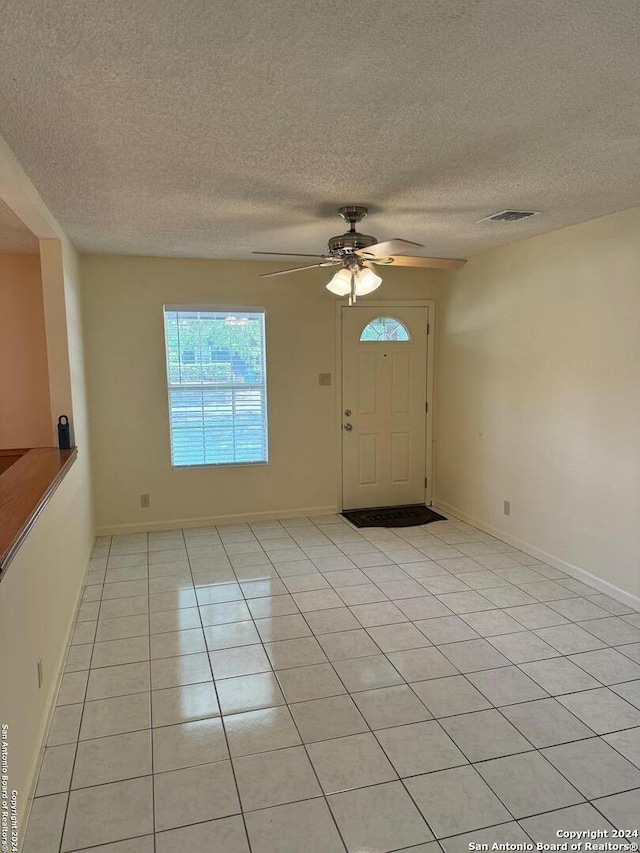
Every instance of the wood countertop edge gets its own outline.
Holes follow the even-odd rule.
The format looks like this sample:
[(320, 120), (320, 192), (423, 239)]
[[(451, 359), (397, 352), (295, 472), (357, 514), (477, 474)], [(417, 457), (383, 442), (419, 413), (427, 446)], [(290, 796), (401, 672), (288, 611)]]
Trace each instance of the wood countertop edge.
[(77, 458), (77, 447), (62, 451), (54, 447), (30, 449), (15, 463), (0, 476), (0, 582), (8, 567), (56, 490)]

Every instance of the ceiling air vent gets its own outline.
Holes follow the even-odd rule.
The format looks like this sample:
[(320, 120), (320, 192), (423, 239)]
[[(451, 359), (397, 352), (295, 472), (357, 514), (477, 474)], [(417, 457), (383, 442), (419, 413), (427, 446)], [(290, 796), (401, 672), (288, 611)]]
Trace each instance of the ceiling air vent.
[(517, 222), (531, 217), (537, 214), (537, 211), (503, 210), (477, 221), (480, 222)]

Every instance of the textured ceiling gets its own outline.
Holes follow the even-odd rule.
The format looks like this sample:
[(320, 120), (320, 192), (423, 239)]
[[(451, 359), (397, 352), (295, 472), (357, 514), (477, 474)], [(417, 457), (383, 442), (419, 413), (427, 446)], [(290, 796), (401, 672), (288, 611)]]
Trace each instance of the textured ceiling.
[[(638, 0), (327, 0), (135, 0), (0, 0), (0, 130), (57, 218), (80, 250), (159, 255), (247, 258), (252, 249), (322, 252), (328, 237), (343, 230), (332, 210), (344, 203), (368, 204), (373, 212), (362, 228), (380, 239), (397, 236), (423, 243), (427, 254), (462, 256), (640, 203), (640, 20)], [(540, 216), (519, 224), (476, 223), (482, 216), (511, 207), (543, 211)]]
[(39, 243), (36, 237), (6, 204), (0, 198), (0, 254), (37, 254), (39, 250)]

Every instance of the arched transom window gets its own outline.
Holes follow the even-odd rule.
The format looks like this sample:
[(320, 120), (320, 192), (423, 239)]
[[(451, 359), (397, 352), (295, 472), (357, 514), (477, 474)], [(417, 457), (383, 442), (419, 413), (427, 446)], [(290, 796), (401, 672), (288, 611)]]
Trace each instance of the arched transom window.
[(391, 317), (377, 317), (365, 326), (360, 336), (360, 342), (385, 341), (409, 341), (411, 338), (408, 330), (401, 321)]

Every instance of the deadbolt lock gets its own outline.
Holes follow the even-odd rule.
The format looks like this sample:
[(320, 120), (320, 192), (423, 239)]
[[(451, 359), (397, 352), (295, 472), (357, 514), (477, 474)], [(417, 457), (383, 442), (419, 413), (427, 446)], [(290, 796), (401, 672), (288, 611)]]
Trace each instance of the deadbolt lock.
[(344, 415), (347, 417), (350, 417), (352, 413), (353, 412), (349, 409), (345, 409), (344, 411)]

